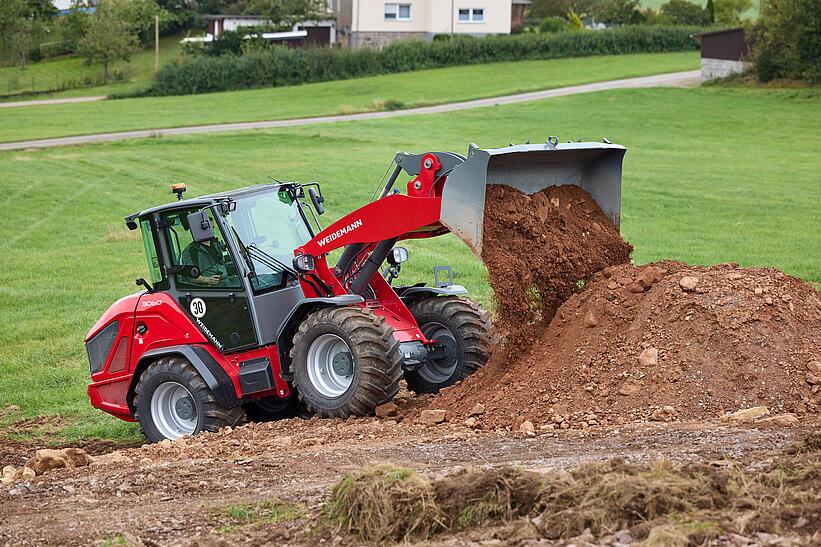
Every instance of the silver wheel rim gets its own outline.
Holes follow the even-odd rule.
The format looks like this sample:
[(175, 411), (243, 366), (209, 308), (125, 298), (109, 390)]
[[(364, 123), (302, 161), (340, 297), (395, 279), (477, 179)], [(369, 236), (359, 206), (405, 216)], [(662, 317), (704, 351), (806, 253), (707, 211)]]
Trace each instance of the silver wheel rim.
[(337, 398), (343, 395), (350, 387), (353, 381), (354, 366), (352, 352), (344, 340), (335, 334), (322, 334), (314, 340), (308, 351), (307, 358), (307, 369), (310, 382), (319, 394), (328, 398)]
[(161, 435), (168, 439), (175, 440), (185, 435), (192, 435), (197, 429), (197, 410), (193, 398), (188, 390), (182, 385), (176, 382), (166, 382), (157, 387), (151, 398), (151, 413), (154, 424)]
[(455, 372), (458, 365), (458, 357), (456, 354), (456, 339), (450, 329), (440, 323), (434, 322), (430, 322), (421, 326), (420, 329), (427, 339), (443, 342), (453, 348), (453, 354), (443, 359), (434, 360), (428, 359), (418, 370), (419, 375), (425, 380), (431, 383), (438, 384), (445, 382), (451, 378)]

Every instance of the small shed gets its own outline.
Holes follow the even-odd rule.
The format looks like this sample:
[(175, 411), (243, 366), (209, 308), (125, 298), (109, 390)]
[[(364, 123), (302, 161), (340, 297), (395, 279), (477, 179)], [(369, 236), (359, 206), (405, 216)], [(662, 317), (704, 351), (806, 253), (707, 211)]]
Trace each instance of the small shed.
[(693, 36), (700, 41), (701, 49), (701, 80), (705, 81), (729, 76), (733, 74), (742, 72), (750, 67), (750, 45), (743, 27), (734, 28), (696, 34)]

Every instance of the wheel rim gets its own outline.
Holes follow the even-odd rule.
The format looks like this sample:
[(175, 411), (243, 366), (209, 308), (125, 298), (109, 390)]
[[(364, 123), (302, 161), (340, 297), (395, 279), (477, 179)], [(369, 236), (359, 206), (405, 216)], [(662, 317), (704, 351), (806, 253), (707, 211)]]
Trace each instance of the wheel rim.
[(353, 381), (354, 365), (352, 353), (346, 342), (338, 336), (333, 334), (323, 334), (315, 339), (308, 350), (307, 361), (308, 375), (312, 385), (322, 396), (329, 398), (337, 398), (343, 395), (350, 387)]
[(169, 439), (175, 440), (185, 435), (192, 435), (197, 429), (197, 411), (195, 402), (189, 391), (182, 385), (176, 382), (167, 382), (160, 385), (154, 392), (151, 399), (151, 412), (153, 421), (160, 434)]
[(453, 334), (450, 329), (440, 323), (434, 322), (423, 324), (420, 328), (427, 339), (436, 341), (445, 346), (446, 352), (446, 356), (438, 359), (428, 359), (418, 370), (419, 375), (428, 382), (439, 384), (445, 382), (451, 378), (455, 372), (458, 365), (458, 361), (456, 337)]

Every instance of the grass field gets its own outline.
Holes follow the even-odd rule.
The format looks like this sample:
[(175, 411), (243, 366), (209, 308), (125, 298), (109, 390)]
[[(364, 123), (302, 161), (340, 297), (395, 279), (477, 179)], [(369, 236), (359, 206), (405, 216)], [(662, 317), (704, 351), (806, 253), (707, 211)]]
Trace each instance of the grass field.
[[(821, 188), (818, 177), (821, 166), (821, 96), (817, 90), (776, 91), (711, 88), (694, 89), (644, 89), (603, 92), (525, 104), (430, 116), (291, 129), (146, 140), (50, 150), (0, 153), (0, 187), (5, 214), (0, 218), (0, 250), (6, 259), (0, 277), (0, 420), (6, 433), (23, 436), (48, 433), (50, 441), (91, 437), (138, 440), (137, 429), (90, 408), (85, 393), (88, 371), (82, 340), (88, 328), (114, 300), (134, 290), (133, 279), (147, 274), (140, 242), (122, 225), (123, 215), (171, 200), (170, 183), (187, 182), (191, 196), (276, 178), (322, 181), (329, 213), (324, 224), (366, 202), (396, 151), (450, 150), (464, 152), (471, 141), (487, 147), (556, 135), (564, 139), (605, 137), (629, 147), (624, 170), (623, 233), (636, 247), (634, 257), (638, 264), (664, 258), (703, 264), (736, 261), (746, 266), (769, 265), (814, 282), (821, 281)], [(411, 260), (403, 270), (404, 281), (431, 280), (433, 265), (447, 263), (454, 267), (457, 283), (465, 284), (480, 301), (491, 302), (483, 266), (453, 236), (410, 243)], [(6, 405), (19, 405), (20, 410), (9, 414)]]
[[(56, 88), (60, 82), (71, 81), (82, 81), (86, 77), (91, 82), (101, 81), (103, 77), (103, 66), (98, 63), (86, 65), (84, 59), (79, 57), (64, 58), (33, 63), (23, 70), (16, 66), (0, 67), (0, 95), (36, 92)], [(152, 49), (141, 50), (134, 54), (129, 62), (117, 61), (110, 66), (111, 75), (115, 69), (122, 70), (127, 78), (123, 81), (51, 93), (40, 93), (35, 97), (24, 96), (8, 97), (4, 100), (22, 100), (37, 98), (59, 98), (104, 95), (116, 92), (122, 93), (135, 91), (147, 87), (154, 74), (155, 64), (155, 55), (152, 44)], [(160, 39), (160, 60), (163, 64), (176, 57), (180, 49), (180, 36), (171, 36)]]
[(397, 74), (351, 80), (286, 87), (189, 96), (129, 99), (91, 103), (13, 108), (0, 112), (0, 142), (114, 131), (231, 122), (267, 120), (367, 111), (381, 109), (386, 101), (398, 101), (407, 107), (480, 98), (622, 78), (694, 69), (699, 67), (698, 52), (630, 55), (614, 57), (594, 57), (467, 66)]

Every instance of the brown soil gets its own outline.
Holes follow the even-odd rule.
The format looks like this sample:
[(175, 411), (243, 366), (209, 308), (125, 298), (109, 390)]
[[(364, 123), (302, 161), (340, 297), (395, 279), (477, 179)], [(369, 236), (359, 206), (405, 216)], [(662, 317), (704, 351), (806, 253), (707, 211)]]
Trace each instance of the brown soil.
[[(821, 361), (821, 294), (806, 283), (771, 268), (740, 269), (733, 263), (706, 268), (668, 261), (639, 267), (630, 264), (602, 267), (626, 260), (630, 247), (613, 241), (619, 236), (577, 187), (552, 188), (527, 200), (520, 192), (504, 187), (491, 187), (486, 220), (486, 259), (495, 293), (505, 295), (499, 319), (507, 334), (507, 351), (465, 382), (450, 389), (429, 404), (449, 411), (450, 419), (464, 419), (478, 402), (486, 407), (480, 425), (515, 428), (524, 420), (555, 428), (586, 427), (631, 421), (717, 418), (722, 413), (763, 404), (773, 412), (816, 413), (821, 403), (821, 388), (815, 386)], [(552, 317), (552, 307), (561, 304), (548, 327), (523, 333), (514, 326), (524, 318), (537, 325), (539, 314), (530, 309), (533, 284), (550, 299), (542, 299), (541, 318)], [(535, 252), (527, 237), (551, 242)], [(512, 244), (504, 246), (501, 234), (513, 232)], [(559, 208), (544, 202), (559, 195)], [(574, 281), (580, 279), (589, 279), (580, 291)], [(559, 283), (556, 292), (549, 291), (552, 282)], [(533, 219), (548, 218), (544, 224)]]
[(497, 326), (510, 342), (509, 346), (519, 347), (549, 323), (557, 308), (593, 274), (606, 267), (627, 262), (633, 247), (622, 240), (618, 232), (588, 193), (576, 186), (553, 186), (531, 196), (507, 186), (491, 185), (487, 187), (482, 258), (488, 268), (490, 283), (496, 296)]

